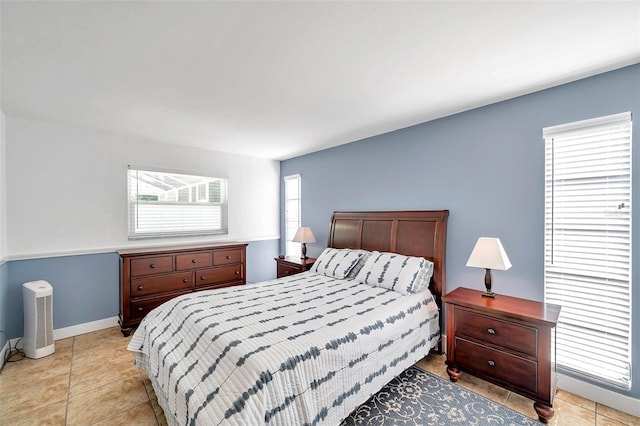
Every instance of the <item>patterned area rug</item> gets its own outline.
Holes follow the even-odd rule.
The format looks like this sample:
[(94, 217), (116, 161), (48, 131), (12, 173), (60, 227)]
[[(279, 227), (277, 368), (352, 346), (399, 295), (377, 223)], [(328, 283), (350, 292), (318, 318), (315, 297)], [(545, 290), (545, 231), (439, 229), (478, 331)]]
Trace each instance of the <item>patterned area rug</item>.
[(412, 366), (389, 383), (342, 422), (340, 426), (361, 425), (377, 426), (384, 425), (471, 425), (524, 425), (541, 426), (540, 422), (520, 414), (500, 404), (417, 367)]

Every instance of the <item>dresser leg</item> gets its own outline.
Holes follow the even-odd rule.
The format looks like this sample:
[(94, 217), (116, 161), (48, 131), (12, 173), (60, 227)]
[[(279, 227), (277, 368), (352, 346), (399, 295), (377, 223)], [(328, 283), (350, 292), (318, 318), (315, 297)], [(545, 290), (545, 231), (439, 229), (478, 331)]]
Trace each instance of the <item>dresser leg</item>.
[(451, 366), (447, 366), (447, 372), (452, 382), (457, 382), (461, 374), (461, 372), (459, 368)]
[(543, 423), (548, 424), (550, 419), (554, 416), (554, 411), (552, 407), (535, 402), (534, 404), (534, 408), (539, 417), (539, 421)]

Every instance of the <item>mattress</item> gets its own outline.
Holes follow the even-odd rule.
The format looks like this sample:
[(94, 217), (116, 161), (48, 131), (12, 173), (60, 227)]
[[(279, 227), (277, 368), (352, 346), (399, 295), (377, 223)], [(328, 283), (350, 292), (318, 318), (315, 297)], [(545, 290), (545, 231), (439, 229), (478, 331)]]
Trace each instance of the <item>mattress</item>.
[(308, 272), (281, 279), (216, 290), (196, 292), (175, 298), (153, 310), (145, 317), (132, 337), (128, 349), (135, 352), (135, 363), (146, 370), (169, 425), (261, 425), (336, 425), (354, 409), (401, 372), (423, 357), (438, 343), (440, 335), (437, 305), (429, 291), (405, 295), (386, 289)]

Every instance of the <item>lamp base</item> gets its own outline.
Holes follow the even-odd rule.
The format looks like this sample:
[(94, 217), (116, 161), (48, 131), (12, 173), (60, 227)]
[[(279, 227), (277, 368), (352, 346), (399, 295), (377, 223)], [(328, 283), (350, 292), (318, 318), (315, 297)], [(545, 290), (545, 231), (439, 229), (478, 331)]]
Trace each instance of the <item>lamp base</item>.
[(498, 295), (496, 293), (492, 292), (491, 287), (492, 289), (492, 278), (491, 269), (487, 268), (486, 267), (485, 278), (485, 283), (486, 291), (481, 295), (484, 297), (494, 298)]

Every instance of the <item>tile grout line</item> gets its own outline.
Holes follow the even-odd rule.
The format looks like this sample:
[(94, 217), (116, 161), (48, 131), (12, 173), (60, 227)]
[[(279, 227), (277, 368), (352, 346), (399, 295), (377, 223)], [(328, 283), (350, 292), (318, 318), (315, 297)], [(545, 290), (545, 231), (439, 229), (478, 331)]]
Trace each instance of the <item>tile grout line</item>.
[(142, 373), (139, 367), (138, 368), (138, 372), (145, 390), (146, 396), (147, 394), (148, 401), (151, 406), (152, 411), (154, 415), (157, 425), (160, 425), (160, 421), (156, 412), (156, 411), (153, 406), (153, 402), (151, 400), (151, 396), (147, 387), (145, 384), (145, 381)]
[(68, 424), (68, 415), (70, 395), (71, 388), (72, 372), (74, 359), (75, 341), (76, 339), (74, 335), (71, 346), (71, 357), (69, 371), (69, 376), (67, 394), (65, 409), (65, 415), (64, 422), (65, 426)]

